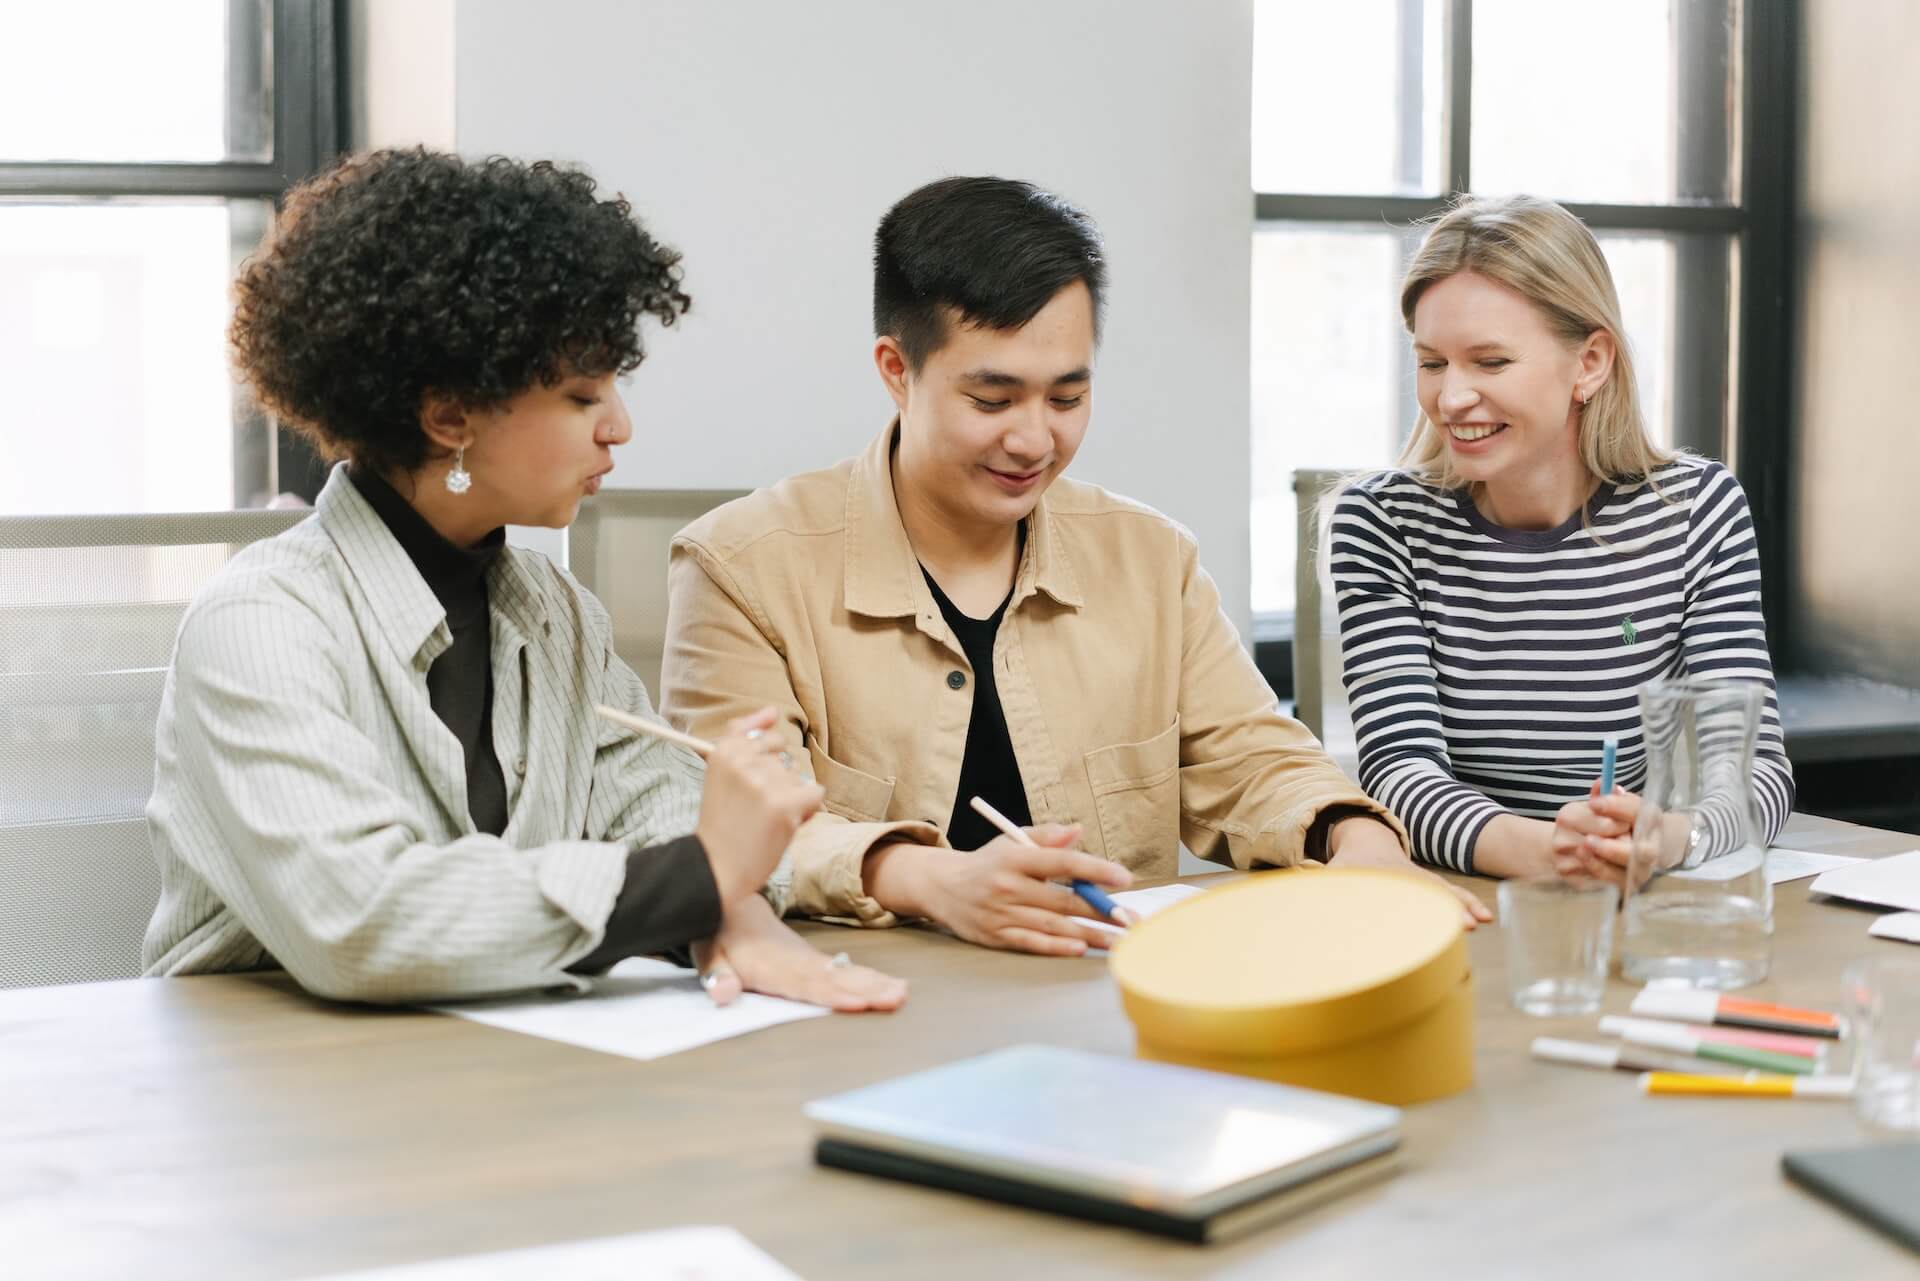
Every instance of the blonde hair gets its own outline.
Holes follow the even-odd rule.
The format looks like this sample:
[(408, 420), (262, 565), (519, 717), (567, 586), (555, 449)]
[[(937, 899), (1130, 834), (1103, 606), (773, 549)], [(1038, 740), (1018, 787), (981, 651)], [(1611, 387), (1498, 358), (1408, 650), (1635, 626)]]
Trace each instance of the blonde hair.
[[(1463, 195), (1433, 221), (1402, 282), (1401, 308), (1407, 331), (1413, 333), (1416, 304), (1429, 287), (1460, 272), (1473, 271), (1519, 293), (1540, 308), (1550, 328), (1572, 349), (1603, 330), (1614, 340), (1614, 358), (1610, 375), (1581, 411), (1578, 427), (1578, 450), (1590, 474), (1612, 484), (1648, 478), (1655, 468), (1676, 456), (1652, 442), (1639, 403), (1636, 379), (1612, 276), (1596, 239), (1583, 222), (1557, 203), (1526, 195), (1488, 198)], [(1399, 465), (1424, 482), (1451, 491), (1466, 485), (1452, 467), (1443, 432), (1422, 410)]]

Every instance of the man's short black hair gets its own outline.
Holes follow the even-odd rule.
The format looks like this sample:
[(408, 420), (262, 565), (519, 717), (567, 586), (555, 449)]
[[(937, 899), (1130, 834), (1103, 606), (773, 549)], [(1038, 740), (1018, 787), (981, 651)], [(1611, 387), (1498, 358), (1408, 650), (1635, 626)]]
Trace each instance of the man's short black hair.
[(999, 330), (1023, 327), (1062, 289), (1076, 281), (1084, 282), (1092, 299), (1096, 340), (1099, 334), (1106, 277), (1102, 240), (1093, 219), (1069, 202), (1028, 182), (990, 177), (954, 177), (924, 185), (895, 204), (882, 219), (875, 237), (874, 335), (895, 337), (910, 369), (916, 371), (947, 341), (947, 308), (957, 313), (961, 323)]

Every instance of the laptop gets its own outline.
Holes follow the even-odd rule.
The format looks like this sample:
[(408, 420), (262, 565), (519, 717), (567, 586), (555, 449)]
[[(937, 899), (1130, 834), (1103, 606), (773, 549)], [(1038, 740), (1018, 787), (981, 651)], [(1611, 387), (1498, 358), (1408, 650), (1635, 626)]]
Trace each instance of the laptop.
[(804, 1108), (817, 1129), (816, 1160), (821, 1164), (1201, 1242), (1224, 1240), (1288, 1216), (1391, 1172), (1399, 1140), (1398, 1108), (1243, 1077), (1048, 1046), (1012, 1047), (815, 1101)]

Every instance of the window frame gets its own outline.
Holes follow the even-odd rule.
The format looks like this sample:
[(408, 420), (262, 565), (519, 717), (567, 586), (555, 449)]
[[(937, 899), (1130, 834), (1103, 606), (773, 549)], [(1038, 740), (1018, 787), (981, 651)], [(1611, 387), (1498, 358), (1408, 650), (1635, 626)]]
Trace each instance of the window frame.
[[(0, 160), (0, 199), (198, 198), (271, 201), (278, 211), (289, 188), (318, 172), (348, 149), (344, 0), (271, 0), (272, 154), (271, 161), (167, 162), (85, 162)], [(269, 479), (275, 492), (294, 492), (311, 501), (324, 481), (324, 467), (304, 441), (265, 415), (272, 438)], [(228, 0), (230, 11), (249, 0)]]
[[(1795, 233), (1801, 0), (1729, 0), (1740, 4), (1738, 92), (1733, 121), (1739, 179), (1736, 199), (1655, 205), (1562, 202), (1596, 232), (1712, 233), (1733, 240), (1738, 262), (1720, 267), (1721, 276), (1738, 273), (1718, 314), (1676, 315), (1676, 367), (1686, 360), (1713, 355), (1700, 344), (1719, 346), (1721, 359), (1732, 362), (1719, 440), (1678, 436), (1675, 442), (1724, 457), (1742, 482), (1752, 509), (1761, 568), (1767, 637), (1777, 666), (1783, 665), (1782, 612), (1788, 551), (1788, 471), (1792, 406), (1797, 248)], [(1445, 191), (1436, 195), (1253, 193), (1254, 224), (1381, 223), (1399, 228), (1436, 214), (1472, 187), (1473, 0), (1448, 0), (1443, 25)], [(1290, 611), (1254, 614), (1255, 659), (1283, 698), (1292, 697), (1291, 656), (1294, 621)], [(1676, 273), (1702, 269), (1690, 256), (1682, 253)], [(1400, 0), (1410, 14), (1418, 14), (1422, 0)]]

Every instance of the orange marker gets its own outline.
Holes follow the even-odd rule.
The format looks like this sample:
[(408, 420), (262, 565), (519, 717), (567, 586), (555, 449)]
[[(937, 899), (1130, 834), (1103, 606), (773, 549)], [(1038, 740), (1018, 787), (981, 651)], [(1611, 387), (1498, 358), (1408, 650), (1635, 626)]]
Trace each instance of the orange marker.
[(1714, 992), (1683, 988), (1662, 988), (1649, 985), (1635, 997), (1630, 1010), (1638, 1016), (1836, 1039), (1840, 1036), (1841, 1019), (1833, 1013), (1722, 995)]

